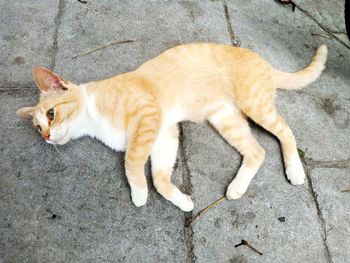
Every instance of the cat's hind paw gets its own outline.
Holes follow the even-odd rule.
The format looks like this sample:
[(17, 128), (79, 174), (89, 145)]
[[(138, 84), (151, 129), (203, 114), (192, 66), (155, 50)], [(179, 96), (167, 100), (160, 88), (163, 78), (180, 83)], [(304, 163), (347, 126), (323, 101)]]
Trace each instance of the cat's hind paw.
[(299, 158), (297, 157), (291, 161), (287, 167), (286, 172), (287, 177), (290, 181), (292, 185), (300, 185), (304, 183), (305, 181), (305, 173), (301, 162)]
[(305, 183), (305, 174), (299, 174), (298, 176), (288, 177), (288, 178), (290, 181), (292, 185), (301, 185)]

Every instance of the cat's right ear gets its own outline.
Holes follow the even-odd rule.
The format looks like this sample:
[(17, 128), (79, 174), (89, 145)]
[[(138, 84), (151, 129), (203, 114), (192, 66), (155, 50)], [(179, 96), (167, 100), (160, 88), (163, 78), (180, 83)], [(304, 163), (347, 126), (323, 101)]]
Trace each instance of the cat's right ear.
[(41, 91), (43, 94), (54, 91), (57, 92), (62, 92), (67, 89), (67, 81), (58, 75), (43, 67), (38, 66), (33, 69), (33, 73), (34, 79), (38, 87)]
[(16, 113), (17, 116), (24, 119), (28, 119), (33, 117), (35, 111), (35, 107), (24, 107), (24, 108), (17, 110)]

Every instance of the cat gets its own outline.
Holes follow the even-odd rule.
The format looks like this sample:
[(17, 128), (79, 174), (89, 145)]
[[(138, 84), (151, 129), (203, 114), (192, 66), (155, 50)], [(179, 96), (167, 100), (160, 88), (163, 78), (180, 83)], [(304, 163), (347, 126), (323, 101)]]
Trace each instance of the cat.
[(197, 43), (177, 46), (146, 62), (134, 71), (118, 75), (109, 79), (77, 85), (42, 67), (35, 67), (33, 71), (34, 78), (41, 93), (40, 101), (36, 106), (23, 108), (17, 111), (17, 115), (22, 118), (32, 118), (33, 123), (47, 143), (63, 145), (69, 141), (87, 135), (98, 139), (111, 148), (117, 151), (126, 151), (125, 158), (126, 175), (131, 188), (132, 201), (138, 207), (146, 204), (148, 192), (144, 170), (144, 166), (149, 156), (151, 158), (153, 182), (157, 191), (165, 198), (184, 211), (192, 211), (193, 205), (191, 197), (181, 192), (170, 180), (177, 153), (179, 132), (177, 126), (179, 122), (187, 120), (195, 122), (209, 121), (226, 140), (242, 154), (243, 160), (238, 173), (228, 187), (226, 195), (227, 199), (239, 199), (247, 190), (248, 186), (264, 160), (265, 152), (253, 136), (249, 127), (248, 118), (272, 133), (278, 138), (281, 144), (287, 177), (293, 185), (304, 184), (305, 174), (297, 151), (296, 142), (291, 130), (277, 111), (274, 102), (277, 88), (289, 90), (299, 89), (315, 81), (324, 69), (327, 58), (327, 47), (323, 45), (319, 47), (310, 65), (301, 71), (294, 73), (286, 73), (275, 69), (258, 55), (247, 49), (220, 44)]

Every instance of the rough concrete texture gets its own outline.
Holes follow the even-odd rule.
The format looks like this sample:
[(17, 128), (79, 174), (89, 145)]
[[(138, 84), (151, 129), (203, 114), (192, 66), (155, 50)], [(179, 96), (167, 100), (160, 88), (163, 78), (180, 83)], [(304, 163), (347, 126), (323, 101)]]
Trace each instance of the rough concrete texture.
[[(307, 151), (307, 157), (317, 160), (332, 160), (341, 159), (346, 160), (350, 159), (350, 152), (346, 149), (350, 149), (350, 112), (350, 88), (349, 90), (350, 50), (336, 40), (311, 35), (315, 33), (326, 33), (311, 19), (298, 9), (293, 12), (290, 6), (283, 6), (273, 1), (260, 1), (256, 3), (251, 1), (242, 0), (228, 3), (234, 27), (236, 27), (235, 32), (239, 37), (243, 46), (254, 50), (260, 54), (277, 69), (292, 72), (300, 69), (310, 62), (316, 48), (323, 44), (329, 45), (329, 57), (326, 69), (319, 80), (306, 88), (298, 92), (279, 91), (277, 99), (277, 105), (282, 115), (290, 125), (296, 137), (299, 148)], [(335, 8), (339, 12), (343, 12), (343, 10)], [(318, 146), (322, 140), (322, 148)], [(335, 152), (334, 148), (341, 149)], [(269, 10), (277, 10), (272, 12)]]
[(56, 15), (58, 11), (58, 1), (47, 1), (43, 0), (27, 1), (20, 1), (2, 0), (0, 3), (0, 52), (1, 56), (0, 65), (0, 83), (1, 87), (33, 86), (32, 73), (32, 66), (39, 64), (45, 64), (47, 67), (51, 67), (54, 59), (53, 41), (56, 27), (55, 22)]
[(344, 1), (323, 1), (301, 0), (294, 0), (293, 2), (296, 4), (298, 9), (302, 10), (308, 14), (321, 25), (332, 33), (339, 33), (346, 34), (345, 24), (344, 9)]
[[(349, 175), (350, 119), (350, 93), (349, 84), (350, 60), (349, 43), (344, 34), (343, 15), (343, 1), (294, 1), (297, 5), (295, 11), (272, 0), (254, 1), (90, 1), (86, 4), (71, 0), (62, 0), (51, 3), (44, 1), (19, 2), (0, 0), (0, 48), (1, 52), (0, 71), (0, 130), (0, 262), (346, 262), (349, 257), (349, 193), (350, 183)], [(299, 147), (305, 151), (304, 164), (309, 180), (304, 186), (293, 187), (286, 179), (278, 142), (274, 137), (252, 123), (253, 132), (267, 153), (264, 163), (243, 197), (235, 201), (225, 201), (203, 214), (191, 226), (185, 226), (196, 213), (224, 195), (227, 187), (239, 168), (241, 157), (207, 124), (184, 123), (180, 125), (182, 136), (173, 180), (180, 188), (193, 196), (195, 207), (193, 212), (183, 213), (159, 195), (152, 186), (148, 164), (146, 168), (150, 188), (147, 206), (140, 208), (133, 207), (123, 167), (123, 153), (115, 153), (97, 141), (86, 138), (55, 148), (44, 143), (29, 121), (22, 121), (15, 116), (15, 111), (21, 107), (34, 104), (39, 96), (31, 76), (32, 67), (38, 64), (51, 68), (66, 78), (78, 83), (104, 78), (134, 69), (144, 62), (169, 48), (181, 43), (204, 42), (236, 43), (239, 39), (243, 47), (254, 49), (279, 70), (294, 71), (306, 66), (319, 44), (329, 45), (329, 58), (326, 70), (318, 81), (301, 91), (278, 91), (277, 106), (293, 130)], [(71, 59), (75, 55), (120, 40), (135, 40), (135, 42), (111, 46)], [(244, 238), (264, 255), (259, 255), (246, 246), (235, 247)]]
[[(198, 221), (193, 224), (194, 236), (194, 253), (198, 262), (276, 262), (276, 258), (282, 263), (294, 258), (298, 262), (327, 262), (321, 235), (322, 230), (317, 223), (317, 214), (313, 200), (306, 185), (295, 187), (289, 184), (285, 177), (279, 147), (275, 139), (259, 129), (254, 128), (255, 135), (266, 150), (267, 156), (265, 161), (257, 176), (253, 180), (245, 196), (237, 201), (226, 201), (204, 215)], [(191, 124), (186, 126), (185, 133), (185, 140), (188, 165), (191, 172), (191, 181), (194, 186), (193, 195), (196, 206), (194, 213), (218, 199), (225, 193), (228, 185), (239, 167), (240, 156), (211, 129), (205, 125), (200, 126)], [(261, 256), (242, 246), (235, 248), (234, 246), (240, 243), (242, 239), (247, 240), (264, 254)], [(315, 222), (310, 224), (305, 222)]]
[[(149, 59), (170, 48), (182, 43), (199, 42), (218, 42), (230, 44), (230, 40), (221, 2), (201, 1), (121, 1), (117, 4), (113, 4), (109, 1), (99, 1), (99, 4), (83, 5), (76, 1), (65, 1), (63, 8), (60, 29), (58, 36), (58, 47), (56, 63), (56, 71), (77, 82), (84, 82), (103, 78), (135, 69)], [(89, 55), (81, 56), (71, 59), (76, 55), (95, 47), (99, 47), (112, 42), (124, 40), (136, 40), (132, 43), (122, 44), (97, 51)]]
[(350, 247), (350, 182), (349, 178), (350, 168), (342, 168), (344, 169), (334, 168), (316, 168), (311, 171), (311, 175), (312, 185), (316, 195), (318, 204), (324, 221), (325, 222), (326, 240), (331, 255), (335, 262), (347, 262), (350, 257), (350, 252), (348, 248)]
[[(0, 104), (4, 113), (0, 116), (1, 122), (8, 125), (3, 129), (0, 141), (1, 149), (1, 201), (0, 205), (1, 223), (1, 240), (0, 259), (4, 262), (143, 262), (182, 262), (187, 258), (183, 235), (184, 214), (162, 198), (151, 188), (148, 205), (139, 209), (133, 206), (130, 197), (130, 191), (124, 173), (123, 153), (116, 154), (98, 142), (86, 138), (56, 149), (45, 144), (29, 122), (24, 122), (15, 117), (15, 110), (21, 105), (30, 104), (38, 95), (36, 91), (25, 89), (19, 92), (1, 91)], [(181, 184), (181, 175), (174, 173), (175, 181)]]

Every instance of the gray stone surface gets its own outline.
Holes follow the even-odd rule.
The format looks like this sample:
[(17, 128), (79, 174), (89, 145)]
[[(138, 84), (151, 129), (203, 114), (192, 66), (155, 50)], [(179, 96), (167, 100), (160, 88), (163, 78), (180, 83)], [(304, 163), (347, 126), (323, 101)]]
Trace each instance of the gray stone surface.
[[(329, 55), (326, 69), (316, 82), (300, 91), (279, 91), (276, 102), (281, 114), (289, 124), (296, 137), (298, 146), (307, 151), (307, 157), (317, 160), (332, 160), (341, 159), (346, 160), (350, 159), (350, 154), (348, 150), (350, 146), (350, 99), (349, 79), (350, 63), (350, 53), (348, 49), (334, 39), (329, 39), (311, 35), (315, 32), (325, 33), (315, 22), (297, 9), (293, 13), (290, 8), (268, 0), (256, 2), (240, 0), (242, 1), (229, 2), (230, 11), (236, 33), (239, 37), (243, 46), (254, 50), (267, 60), (277, 69), (292, 72), (301, 69), (310, 62), (316, 48), (322, 44), (326, 44), (329, 48)], [(322, 148), (318, 146), (322, 140)], [(339, 149), (334, 152), (334, 148)]]
[[(56, 150), (44, 144), (30, 123), (26, 125), (14, 115), (15, 110), (23, 106), (34, 104), (38, 96), (37, 92), (31, 89), (29, 95), (23, 89), (3, 89), (1, 96), (3, 110), (7, 113), (2, 116), (1, 123), (9, 123), (7, 129), (3, 131), (1, 154), (7, 157), (2, 160), (1, 171), (2, 214), (3, 238), (1, 258), (6, 262), (17, 261), (108, 262), (184, 262), (188, 256), (183, 228), (184, 214), (158, 195), (152, 186), (147, 207), (139, 209), (132, 205), (123, 167), (123, 154), (117, 154), (117, 166), (115, 162), (115, 154), (100, 144), (89, 139), (80, 140)], [(162, 51), (181, 43), (199, 41), (216, 41), (226, 43), (230, 42), (221, 3), (215, 3), (208, 1), (197, 4), (189, 2), (172, 3), (162, 2), (145, 4), (142, 1), (112, 5), (108, 2), (103, 3), (83, 5), (75, 1), (64, 1), (63, 7), (58, 14), (57, 23), (58, 38), (55, 65), (57, 72), (74, 81), (88, 81), (109, 76), (135, 68), (143, 62)], [(72, 56), (85, 50), (108, 42), (126, 38), (138, 40), (137, 42), (110, 48), (73, 59)], [(181, 187), (183, 165), (178, 161), (177, 169), (172, 179)], [(41, 65), (49, 67), (52, 58), (48, 56), (48, 60)], [(25, 81), (15, 79), (16, 83), (23, 85)]]
[(335, 262), (347, 262), (350, 257), (350, 253), (349, 249), (350, 245), (350, 181), (349, 177), (350, 171), (349, 167), (347, 168), (317, 168), (311, 171), (311, 177), (314, 190), (317, 196), (317, 200), (325, 223), (326, 233), (326, 241), (330, 251), (334, 263)]
[[(349, 188), (350, 146), (350, 91), (349, 87), (350, 53), (346, 45), (350, 45), (344, 34), (342, 1), (295, 1), (304, 12), (281, 5), (272, 0), (254, 1), (89, 1), (86, 5), (74, 0), (24, 2), (0, 0), (0, 53), (0, 157), (0, 262), (346, 262), (348, 256), (349, 193), (340, 191)], [(29, 121), (19, 120), (14, 114), (18, 108), (34, 104), (38, 97), (31, 75), (32, 66), (39, 64), (53, 69), (64, 77), (78, 83), (104, 78), (134, 69), (148, 59), (177, 44), (193, 42), (209, 42), (232, 43), (231, 37), (240, 39), (243, 47), (252, 48), (280, 70), (291, 71), (300, 69), (307, 64), (318, 46), (325, 43), (330, 47), (327, 68), (318, 81), (301, 91), (278, 91), (277, 107), (294, 131), (299, 147), (306, 151), (305, 166), (310, 183), (296, 187), (290, 185), (284, 174), (279, 145), (276, 138), (251, 123), (253, 132), (266, 150), (267, 157), (244, 197), (235, 201), (225, 201), (205, 213), (189, 227), (183, 227), (196, 213), (224, 195), (227, 187), (239, 168), (241, 157), (208, 124), (182, 124), (183, 135), (173, 180), (180, 188), (188, 192), (192, 191), (195, 207), (193, 213), (184, 213), (159, 196), (150, 182), (150, 194), (147, 206), (138, 209), (132, 204), (123, 166), (123, 153), (115, 153), (96, 141), (86, 138), (75, 141), (57, 149), (44, 143)], [(72, 59), (77, 54), (112, 42), (134, 38), (135, 42), (109, 47)], [(263, 253), (262, 257), (245, 246), (235, 247), (243, 238)], [(323, 37), (325, 33), (318, 23), (342, 40)], [(229, 33), (229, 23), (235, 35)], [(145, 170), (149, 179), (149, 164)]]
[[(231, 43), (227, 30), (225, 17), (223, 13), (223, 7), (221, 2), (203, 1), (121, 1), (117, 4), (112, 5), (110, 1), (104, 0), (81, 6), (76, 0), (66, 1), (63, 11), (62, 23), (59, 30), (58, 39), (58, 49), (56, 67), (57, 71), (73, 81), (84, 82), (104, 78), (135, 69), (143, 63), (164, 51), (181, 43), (198, 42), (212, 42)], [(135, 40), (134, 43), (123, 44), (99, 50), (90, 54), (72, 59), (75, 55), (87, 50), (104, 45), (111, 42), (122, 40)]]
[(34, 82), (32, 78), (32, 70), (33, 66), (40, 64), (50, 67), (53, 60), (53, 48), (55, 25), (55, 17), (58, 10), (58, 1), (47, 1), (43, 0), (27, 1), (20, 1), (2, 0), (0, 3), (0, 52), (1, 56), (0, 63), (0, 87), (30, 86), (34, 86)]
[(346, 33), (345, 27), (344, 10), (345, 0), (329, 1), (324, 1), (302, 0), (294, 0), (294, 4), (295, 3), (314, 18), (315, 20), (327, 29), (334, 33), (340, 33), (338, 32)]
[[(253, 180), (245, 196), (235, 201), (225, 201), (202, 216), (193, 224), (194, 238), (194, 254), (198, 262), (287, 262), (291, 259), (295, 262), (327, 262), (321, 234), (322, 229), (317, 225), (317, 213), (311, 196), (306, 185), (295, 187), (289, 184), (285, 177), (280, 152), (279, 146), (275, 139), (259, 129), (253, 126), (255, 135), (266, 150), (267, 157), (257, 175)], [(187, 163), (191, 172), (191, 181), (194, 186), (193, 195), (195, 206), (194, 214), (225, 194), (228, 185), (235, 175), (240, 163), (240, 155), (223, 141), (219, 135), (206, 125), (187, 124), (185, 128), (185, 141), (187, 157)], [(263, 253), (262, 257), (243, 246), (235, 248), (234, 246), (240, 243), (242, 239), (246, 240)]]
[[(6, 123), (6, 129), (2, 130), (0, 141), (1, 152), (0, 187), (1, 200), (0, 205), (1, 243), (0, 256), (1, 262), (163, 262), (184, 262), (186, 258), (183, 230), (184, 213), (159, 196), (152, 186), (147, 206), (140, 209), (131, 203), (130, 192), (124, 173), (122, 153), (115, 153), (96, 141), (87, 138), (70, 143), (65, 146), (55, 148), (43, 142), (37, 131), (32, 127), (30, 122), (23, 122), (14, 115), (18, 106), (32, 103), (38, 94), (29, 89), (18, 92), (1, 91), (0, 102), (3, 112), (0, 118), (1, 123)], [(175, 181), (181, 184), (181, 174), (174, 173)]]

